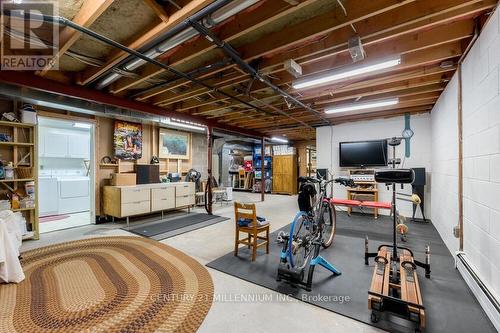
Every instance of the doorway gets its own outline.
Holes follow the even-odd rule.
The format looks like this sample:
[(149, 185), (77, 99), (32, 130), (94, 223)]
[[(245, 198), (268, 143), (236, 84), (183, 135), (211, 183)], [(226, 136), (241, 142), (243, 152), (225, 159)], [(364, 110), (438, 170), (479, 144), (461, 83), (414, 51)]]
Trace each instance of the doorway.
[(39, 117), (38, 136), (39, 147), (38, 151), (39, 163), (39, 214), (40, 232), (43, 233), (86, 225), (95, 223), (95, 195), (94, 130), (94, 124), (90, 122), (66, 120), (44, 117)]

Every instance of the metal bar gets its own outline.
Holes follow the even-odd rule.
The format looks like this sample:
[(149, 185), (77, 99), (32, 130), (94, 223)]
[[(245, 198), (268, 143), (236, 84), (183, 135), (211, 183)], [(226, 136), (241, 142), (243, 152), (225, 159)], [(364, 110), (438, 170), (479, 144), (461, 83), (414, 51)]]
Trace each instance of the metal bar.
[[(183, 21), (149, 43), (139, 49), (140, 52), (145, 52), (149, 50), (157, 48), (158, 46), (166, 40), (173, 37), (181, 32), (190, 26)], [(233, 0), (217, 0), (204, 8), (191, 16), (193, 19), (200, 20), (225, 6)], [(128, 63), (134, 58), (132, 57), (128, 57), (115, 65), (92, 80), (89, 84), (94, 82), (111, 72), (114, 68), (126, 65)]]
[(237, 51), (227, 43), (221, 40), (214, 34), (204, 26), (195, 20), (188, 19), (189, 24), (201, 34), (205, 36), (208, 40), (220, 48), (242, 69), (249, 74), (255, 79), (260, 81), (268, 86), (278, 94), (290, 100), (295, 104), (319, 116), (325, 123), (330, 124), (330, 121), (324, 117), (322, 113), (314, 109), (300, 101), (291, 95), (272, 83), (265, 77), (263, 76), (256, 70), (241, 58)]
[(173, 117), (184, 120), (196, 122), (226, 131), (239, 134), (243, 134), (255, 138), (260, 138), (263, 134), (258, 131), (232, 126), (207, 119), (199, 116), (183, 114), (175, 111), (169, 111), (157, 106), (133, 100), (123, 98), (103, 92), (79, 86), (52, 81), (27, 72), (15, 71), (0, 71), (0, 81), (5, 83), (0, 84), (0, 95), (10, 97), (14, 96), (19, 99), (38, 105), (44, 105), (54, 108), (67, 109), (75, 106), (75, 112), (81, 112), (93, 114), (105, 113), (109, 106), (117, 107), (122, 109), (138, 111), (146, 114), (150, 114), (167, 117)]
[(209, 126), (207, 129), (207, 148), (208, 156), (207, 161), (208, 167), (207, 171), (208, 175), (207, 188), (208, 192), (207, 193), (207, 210), (208, 214), (212, 215), (213, 210), (212, 203), (212, 156), (213, 134), (213, 128)]
[(235, 96), (211, 86), (180, 71), (154, 59), (150, 58), (135, 50), (129, 48), (109, 38), (99, 34), (62, 17), (31, 13), (27, 17), (18, 13), (14, 15), (10, 12), (9, 12), (5, 15), (20, 17), (29, 20), (38, 21), (42, 21), (70, 27), (97, 40), (130, 54), (145, 61), (162, 68), (178, 77), (186, 79), (205, 88), (241, 103), (263, 113), (271, 113), (268, 111), (260, 108)]
[(261, 139), (261, 201), (265, 201), (265, 185), (266, 181), (265, 170), (265, 139), (263, 136)]

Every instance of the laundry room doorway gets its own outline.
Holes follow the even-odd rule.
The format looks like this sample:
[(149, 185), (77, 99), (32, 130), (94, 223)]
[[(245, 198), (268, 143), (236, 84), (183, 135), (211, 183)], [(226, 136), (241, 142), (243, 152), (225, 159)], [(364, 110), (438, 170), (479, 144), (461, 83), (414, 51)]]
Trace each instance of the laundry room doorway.
[(45, 233), (58, 230), (71, 228), (95, 223), (95, 189), (94, 134), (95, 128), (94, 123), (90, 122), (43, 117), (39, 117), (38, 136), (39, 147), (38, 151), (39, 161), (39, 212), (40, 232)]

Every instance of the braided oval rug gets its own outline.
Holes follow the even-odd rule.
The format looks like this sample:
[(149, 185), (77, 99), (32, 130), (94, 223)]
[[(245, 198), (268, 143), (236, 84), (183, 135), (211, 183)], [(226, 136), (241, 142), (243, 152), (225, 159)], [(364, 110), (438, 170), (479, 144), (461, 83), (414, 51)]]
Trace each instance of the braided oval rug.
[(177, 250), (156, 241), (139, 237), (103, 237), (64, 243), (38, 249), (23, 253), (22, 264), (27, 278), (19, 284), (0, 284), (0, 332), (196, 332), (210, 308), (213, 300), (213, 282), (207, 270), (192, 258)]

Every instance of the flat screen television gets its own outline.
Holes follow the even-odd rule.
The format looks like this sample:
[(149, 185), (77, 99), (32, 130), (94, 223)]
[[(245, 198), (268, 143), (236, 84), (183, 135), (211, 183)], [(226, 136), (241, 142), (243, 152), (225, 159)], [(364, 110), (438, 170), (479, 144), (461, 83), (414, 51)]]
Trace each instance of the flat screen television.
[(343, 142), (339, 142), (339, 161), (340, 167), (366, 167), (387, 166), (387, 140), (375, 140), (371, 141)]

